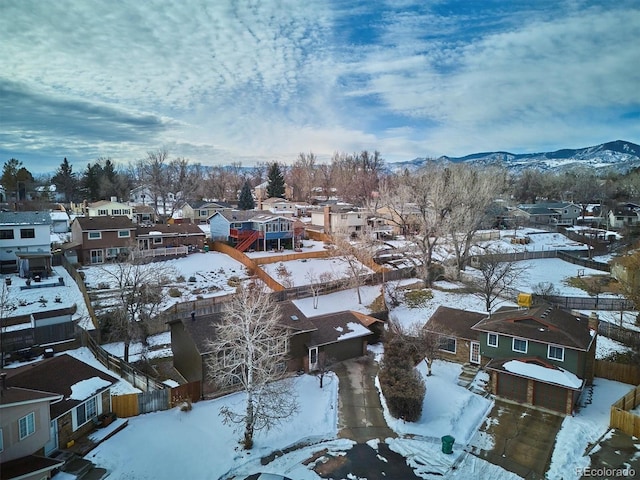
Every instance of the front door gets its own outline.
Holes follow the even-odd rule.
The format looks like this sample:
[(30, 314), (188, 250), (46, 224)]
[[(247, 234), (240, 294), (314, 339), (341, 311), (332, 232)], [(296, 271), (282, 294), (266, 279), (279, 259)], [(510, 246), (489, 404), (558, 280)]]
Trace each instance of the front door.
[(318, 352), (318, 348), (316, 347), (313, 347), (309, 348), (309, 371), (313, 371), (317, 369), (318, 367), (319, 359)]
[(477, 342), (471, 342), (470, 349), (470, 363), (475, 364), (480, 364), (480, 344)]
[(50, 422), (50, 437), (49, 441), (45, 444), (44, 448), (44, 452), (47, 456), (53, 452), (58, 448), (58, 435), (57, 422), (58, 421), (54, 420)]

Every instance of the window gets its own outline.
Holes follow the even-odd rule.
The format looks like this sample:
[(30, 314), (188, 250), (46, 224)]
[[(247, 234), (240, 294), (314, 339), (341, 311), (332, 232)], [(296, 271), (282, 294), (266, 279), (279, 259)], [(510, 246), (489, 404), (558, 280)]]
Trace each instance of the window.
[(439, 342), (439, 349), (445, 351), (456, 354), (456, 339), (452, 337), (440, 337)]
[(101, 232), (99, 231), (91, 231), (89, 232), (88, 233), (88, 239), (92, 240), (95, 239), (101, 239), (102, 237)]
[(348, 216), (345, 214), (341, 214), (340, 218), (343, 220), (347, 220)]
[(27, 415), (19, 419), (19, 435), (20, 441), (27, 437), (35, 433), (35, 415), (33, 411)]
[(108, 215), (108, 210), (106, 209), (98, 209), (98, 215), (100, 216), (104, 216)]
[(103, 255), (103, 250), (99, 249), (101, 250), (91, 250), (90, 253), (90, 260), (91, 264), (98, 264), (103, 263), (104, 260)]
[(90, 421), (94, 418), (98, 416), (98, 410), (97, 405), (96, 396), (89, 399), (75, 408), (76, 424), (74, 430), (85, 424)]
[(27, 228), (23, 229), (20, 229), (20, 237), (23, 239), (31, 239), (35, 238), (35, 229), (31, 228)]
[(119, 230), (118, 233), (118, 237), (121, 238), (129, 238), (130, 236), (130, 231), (128, 230)]
[(548, 358), (554, 360), (560, 361), (564, 361), (564, 348), (550, 345), (548, 347)]
[(6, 229), (2, 229), (4, 230), (0, 230), (0, 240), (14, 239), (14, 231), (12, 230)]
[(113, 209), (112, 211), (112, 215), (117, 216), (122, 215), (122, 210), (120, 209)]
[(129, 209), (123, 209), (122, 212), (123, 215), (127, 215), (127, 216), (131, 214), (131, 210)]
[(528, 342), (527, 341), (522, 339), (514, 338), (512, 344), (512, 350), (515, 352), (523, 353), (527, 353)]
[(498, 335), (494, 333), (489, 333), (487, 339), (487, 345), (493, 347), (497, 347), (498, 345)]
[(204, 217), (208, 216), (208, 211), (206, 210), (200, 210), (199, 214), (200, 216), (204, 216)]
[(118, 256), (119, 250), (118, 248), (107, 248), (106, 251), (106, 258), (107, 260), (116, 258)]
[(153, 238), (153, 244), (162, 244), (163, 242), (163, 241), (162, 237), (159, 237), (157, 236)]

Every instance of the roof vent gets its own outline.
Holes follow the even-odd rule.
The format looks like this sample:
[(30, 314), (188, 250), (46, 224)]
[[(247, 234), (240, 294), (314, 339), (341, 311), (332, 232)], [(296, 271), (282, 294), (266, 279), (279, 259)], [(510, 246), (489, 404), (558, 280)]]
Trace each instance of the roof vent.
[(294, 321), (296, 321), (300, 319), (295, 315), (291, 315), (291, 319)]

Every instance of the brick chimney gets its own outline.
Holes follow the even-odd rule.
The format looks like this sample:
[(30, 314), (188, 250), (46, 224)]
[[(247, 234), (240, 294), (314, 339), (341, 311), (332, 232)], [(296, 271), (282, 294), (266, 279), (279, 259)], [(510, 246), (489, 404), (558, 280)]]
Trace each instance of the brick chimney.
[(592, 312), (589, 317), (588, 321), (588, 325), (590, 329), (594, 330), (597, 334), (598, 330), (599, 322), (599, 318), (596, 312)]

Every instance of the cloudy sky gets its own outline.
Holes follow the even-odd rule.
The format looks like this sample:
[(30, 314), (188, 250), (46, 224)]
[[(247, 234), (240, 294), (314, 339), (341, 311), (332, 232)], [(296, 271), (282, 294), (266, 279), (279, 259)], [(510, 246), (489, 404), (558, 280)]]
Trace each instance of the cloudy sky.
[(640, 5), (637, 0), (572, 1), (548, 0), (388, 0), (255, 0), (106, 0), (1, 0), (0, 11), (0, 162), (17, 157), (34, 173), (52, 172), (66, 156), (78, 171), (101, 156), (125, 163), (146, 157), (146, 152), (160, 149), (208, 165), (278, 160), (291, 163), (299, 152), (313, 152), (324, 160), (336, 151), (379, 150), (387, 161), (499, 150), (521, 153), (584, 147), (618, 139), (640, 143)]

